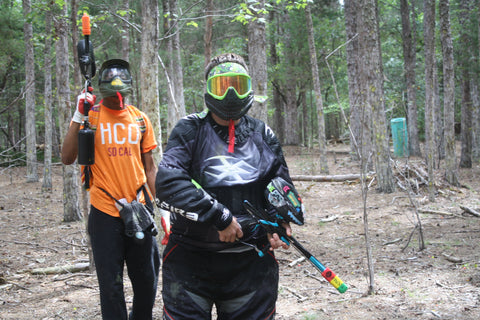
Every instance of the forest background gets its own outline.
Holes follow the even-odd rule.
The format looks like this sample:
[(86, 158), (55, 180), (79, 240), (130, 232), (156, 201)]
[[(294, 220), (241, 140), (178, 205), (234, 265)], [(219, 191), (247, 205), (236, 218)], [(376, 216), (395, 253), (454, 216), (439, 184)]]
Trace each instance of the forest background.
[[(159, 140), (163, 145), (175, 123), (183, 116), (203, 109), (204, 67), (212, 56), (225, 52), (237, 52), (249, 61), (256, 100), (250, 114), (268, 122), (284, 145), (301, 145), (319, 150), (321, 172), (327, 174), (326, 142), (349, 142), (352, 156), (362, 163), (362, 173), (375, 171), (378, 191), (393, 192), (395, 183), (392, 172), (390, 120), (406, 118), (408, 137), (402, 154), (424, 157), (428, 173), (430, 199), (435, 197), (435, 174), (441, 159), (445, 159), (444, 176), (450, 184), (459, 185), (457, 167), (469, 167), (480, 158), (480, 116), (479, 63), (480, 1), (469, 0), (381, 1), (372, 0), (350, 1), (294, 1), (290, 0), (260, 1), (189, 1), (185, 0), (141, 1), (61, 1), (2, 0), (0, 4), (0, 129), (0, 166), (27, 165), (27, 182), (39, 181), (38, 164), (43, 163), (43, 188), (47, 193), (51, 188), (51, 165), (59, 160), (59, 150), (74, 109), (76, 97), (85, 84), (78, 63), (77, 41), (81, 39), (81, 18), (84, 13), (89, 13), (97, 69), (104, 60), (119, 57), (131, 62), (135, 90), (130, 102), (146, 112), (152, 120)], [(81, 219), (78, 191), (78, 167), (70, 166), (64, 168), (64, 220), (69, 221)], [(454, 149), (456, 139), (461, 141), (461, 153), (458, 161)], [(155, 156), (159, 161), (162, 151), (161, 146)]]
[[(45, 218), (37, 206), (46, 199), (56, 199), (46, 211), (63, 210), (63, 222), (81, 220), (87, 211), (88, 196), (79, 185), (78, 165), (58, 167), (60, 146), (74, 110), (77, 96), (86, 83), (78, 64), (77, 42), (83, 38), (81, 20), (83, 13), (89, 13), (97, 70), (105, 59), (122, 58), (130, 61), (135, 87), (130, 102), (146, 112), (154, 124), (160, 146), (155, 155), (157, 162), (161, 157), (163, 147), (173, 126), (183, 115), (204, 110), (204, 66), (212, 56), (226, 52), (242, 54), (249, 64), (255, 92), (255, 103), (249, 114), (268, 122), (286, 148), (294, 173), (304, 173), (315, 167), (322, 176), (306, 176), (307, 182), (298, 184), (314, 206), (336, 212), (339, 205), (357, 205), (363, 201), (364, 230), (358, 230), (361, 211), (354, 206), (355, 217), (344, 215), (340, 220), (351, 221), (349, 235), (335, 239), (343, 243), (335, 252), (349, 248), (345, 244), (351, 238), (350, 248), (359, 243), (358, 235), (368, 236), (367, 210), (365, 194), (352, 200), (345, 186), (330, 185), (323, 187), (310, 181), (333, 181), (328, 169), (350, 178), (353, 170), (362, 173), (362, 192), (373, 186), (381, 193), (372, 195), (375, 204), (382, 203), (382, 209), (375, 226), (377, 242), (389, 219), (418, 206), (422, 203), (418, 182), (427, 187), (430, 203), (463, 187), (470, 185), (464, 199), (449, 198), (445, 210), (468, 198), (470, 207), (479, 206), (475, 175), (480, 158), (480, 62), (480, 0), (388, 0), (300, 1), (282, 0), (221, 0), (67, 1), (0, 0), (0, 175), (5, 176), (1, 226), (16, 225), (19, 218), (26, 206), (43, 224)], [(426, 219), (430, 237), (440, 242), (452, 235), (468, 234), (469, 245), (452, 245), (455, 252), (469, 258), (477, 271), (476, 224), (462, 221), (456, 214), (451, 220)], [(30, 255), (14, 254), (8, 244), (24, 245), (15, 237), (17, 228), (10, 232), (2, 232), (3, 263), (10, 272), (9, 260)], [(393, 152), (391, 120), (406, 119), (408, 142)], [(410, 156), (417, 177), (400, 177), (396, 152)], [(363, 278), (363, 271), (345, 272), (358, 267), (355, 258), (364, 254), (363, 247), (341, 268), (355, 291), (353, 276)], [(310, 224), (304, 238), (313, 240), (311, 246), (327, 247), (331, 237), (327, 233), (322, 244), (316, 224)], [(412, 273), (409, 257), (402, 255), (396, 263), (395, 276)], [(327, 162), (327, 148), (340, 143), (348, 150), (348, 160), (330, 154)], [(400, 197), (393, 189), (406, 191), (410, 200), (409, 205), (391, 206)], [(426, 250), (420, 268), (437, 280), (430, 268), (430, 251)], [(477, 288), (464, 311), (477, 313), (478, 293)], [(48, 231), (66, 226), (56, 224), (47, 217), (49, 227), (44, 234), (62, 237), (61, 233)], [(458, 266), (468, 267), (464, 260), (455, 262), (455, 279), (465, 279)], [(29, 185), (41, 185), (40, 197), (26, 194)], [(461, 287), (449, 287), (436, 283), (449, 297), (452, 290), (466, 290), (462, 283)], [(320, 209), (310, 217), (331, 222), (335, 215), (324, 217)], [(399, 229), (395, 220), (384, 234), (393, 237)], [(409, 236), (422, 229), (418, 215), (412, 219), (415, 228)], [(363, 318), (369, 319), (380, 310), (389, 313), (386, 303)], [(455, 294), (454, 306), (462, 306), (465, 296)], [(402, 287), (394, 301), (402, 301), (408, 291)], [(442, 275), (450, 276), (450, 264), (442, 264)], [(305, 164), (300, 149), (313, 156)], [(415, 316), (418, 305), (407, 307)], [(435, 288), (423, 288), (436, 297)], [(382, 244), (385, 249), (398, 238)], [(369, 244), (367, 240), (367, 256), (370, 268)], [(418, 273), (419, 282), (423, 282), (423, 273)], [(390, 255), (384, 262), (390, 268)], [(15, 270), (26, 264), (19, 261)], [(436, 215), (446, 211), (431, 210)], [(36, 203), (26, 205), (28, 199)]]

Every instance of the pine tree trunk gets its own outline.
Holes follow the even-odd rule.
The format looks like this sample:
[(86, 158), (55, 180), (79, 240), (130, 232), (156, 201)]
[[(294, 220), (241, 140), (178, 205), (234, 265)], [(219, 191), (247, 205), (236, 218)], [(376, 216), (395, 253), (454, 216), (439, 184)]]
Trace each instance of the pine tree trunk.
[(206, 15), (205, 28), (204, 39), (205, 55), (204, 66), (206, 67), (211, 59), (212, 57), (212, 46), (213, 24), (213, 13), (214, 7), (213, 0), (207, 0), (206, 3)]
[(367, 0), (362, 8), (364, 33), (362, 37), (366, 45), (363, 51), (363, 57), (366, 61), (367, 66), (366, 70), (368, 79), (366, 90), (367, 94), (367, 104), (371, 109), (372, 121), (371, 126), (373, 130), (374, 156), (378, 182), (377, 189), (379, 192), (390, 193), (395, 191), (395, 187), (392, 168), (391, 168), (389, 144), (389, 138), (387, 131), (385, 109), (384, 101), (385, 101), (383, 85), (383, 70), (380, 46), (380, 36), (378, 22), (378, 14), (376, 0)]
[(462, 98), (461, 119), (461, 146), (460, 167), (465, 168), (472, 168), (472, 142), (473, 138), (472, 133), (472, 118), (473, 114), (470, 83), (471, 79), (471, 61), (472, 57), (471, 52), (471, 42), (470, 31), (468, 27), (470, 22), (468, 19), (469, 15), (466, 13), (471, 12), (471, 0), (461, 0), (460, 5), (462, 13), (460, 16), (459, 22), (462, 30), (460, 38), (461, 46), (461, 62), (460, 60), (461, 70)]
[[(473, 130), (472, 153), (472, 160), (480, 163), (480, 87), (480, 71), (478, 71), (474, 74), (476, 75), (474, 79), (476, 85), (475, 86), (476, 90), (474, 95), (471, 96), (475, 97), (474, 102), (473, 111), (473, 125), (472, 123)], [(480, 0), (477, 4), (477, 36), (480, 37)], [(480, 40), (478, 43), (477, 52), (475, 60), (477, 65), (480, 63)]]
[[(130, 27), (127, 21), (129, 20), (130, 16), (130, 0), (123, 0), (123, 11), (124, 9), (126, 13), (123, 19), (127, 20), (123, 23), (123, 30), (121, 31), (122, 35), (122, 42), (121, 53), (122, 59), (126, 60), (124, 61), (129, 61), (130, 51)], [(157, 20), (158, 22), (158, 17)]]
[(319, 76), (315, 43), (313, 25), (311, 14), (310, 5), (307, 4), (305, 10), (306, 26), (308, 38), (311, 68), (314, 90), (318, 124), (318, 135), (320, 159), (320, 172), (328, 174), (327, 151), (325, 131), (325, 120), (322, 96)]
[(449, 0), (440, 0), (439, 3), (440, 31), (442, 50), (443, 60), (444, 114), (445, 165), (445, 179), (451, 184), (457, 186), (459, 185), (455, 147), (454, 117), (455, 91), (454, 59), (453, 52), (453, 43), (451, 35)]
[[(281, 143), (284, 143), (284, 121), (283, 117), (284, 109), (284, 105), (279, 88), (279, 84), (280, 82), (278, 74), (274, 73), (271, 82), (273, 87), (272, 90), (272, 104), (274, 109), (273, 120), (273, 128), (275, 132), (277, 137)], [(280, 62), (280, 59), (277, 52), (277, 41), (281, 36), (281, 29), (277, 32), (272, 30), (272, 34), (268, 37), (270, 40), (270, 65), (274, 68), (276, 68)], [(269, 13), (269, 20), (273, 22), (279, 20), (275, 18), (275, 11), (271, 10)]]
[[(440, 98), (440, 89), (438, 75), (438, 68), (434, 67), (434, 72), (434, 131), (436, 136), (435, 141), (435, 168), (438, 169), (440, 165), (440, 160), (445, 158), (445, 154), (444, 128), (443, 118), (442, 105)], [(437, 58), (435, 57), (434, 62), (435, 67), (438, 63)]]
[(162, 0), (163, 22), (163, 41), (165, 48), (167, 58), (165, 60), (165, 71), (167, 82), (167, 106), (168, 104), (167, 113), (167, 137), (175, 125), (176, 124), (174, 115), (177, 108), (174, 91), (173, 85), (171, 81), (173, 81), (172, 74), (173, 76), (172, 58), (173, 52), (172, 48), (171, 25), (173, 24), (172, 15), (170, 11), (170, 0)]
[(52, 38), (50, 37), (52, 28), (52, 14), (51, 10), (46, 10), (45, 15), (45, 32), (46, 36), (45, 38), (44, 59), (44, 69), (43, 67), (45, 81), (44, 86), (44, 112), (45, 130), (44, 153), (44, 167), (42, 187), (42, 191), (47, 192), (51, 192), (52, 188), (52, 175), (51, 171), (52, 165), (53, 118), (52, 111), (53, 107), (52, 90), (52, 76), (51, 67), (52, 69), (51, 54)]
[(400, 0), (400, 6), (402, 22), (402, 32), (405, 78), (407, 90), (407, 125), (409, 149), (409, 154), (412, 156), (421, 156), (419, 139), (418, 138), (418, 129), (416, 96), (417, 88), (415, 77), (416, 53), (415, 43), (413, 41), (410, 18), (410, 12), (408, 0)]
[(424, 17), (425, 69), (425, 113), (426, 147), (425, 153), (429, 179), (428, 183), (429, 197), (430, 202), (435, 200), (435, 192), (434, 187), (435, 183), (434, 178), (434, 163), (435, 155), (434, 148), (435, 144), (434, 137), (434, 78), (435, 58), (434, 60), (435, 48), (435, 36), (434, 32), (435, 24), (435, 0), (425, 0)]
[(360, 146), (363, 144), (361, 139), (362, 135), (362, 113), (360, 107), (360, 88), (358, 80), (359, 50), (357, 23), (357, 1), (351, 0), (344, 0), (345, 20), (345, 25), (347, 37), (346, 53), (348, 82), (348, 89), (350, 108), (350, 146), (352, 156), (358, 160), (360, 155), (358, 154)]
[[(285, 122), (285, 145), (298, 145), (300, 135), (298, 123), (298, 116), (296, 100), (296, 81), (286, 81), (285, 112), (284, 120)], [(291, 37), (293, 35), (286, 31), (285, 36), (285, 54), (287, 74), (294, 74), (294, 69), (296, 58), (293, 51)], [(284, 20), (285, 24), (288, 24), (290, 19), (288, 12), (284, 16)]]
[(252, 107), (249, 112), (250, 115), (265, 122), (268, 122), (267, 106), (266, 97), (268, 96), (267, 89), (267, 61), (266, 38), (266, 23), (264, 11), (265, 11), (265, 0), (260, 0), (250, 6), (250, 7), (255, 19), (248, 24), (248, 45), (249, 71), (252, 81), (253, 90), (256, 97)]
[[(62, 138), (66, 135), (71, 119), (71, 109), (72, 111), (69, 83), (69, 61), (68, 38), (69, 33), (68, 22), (65, 17), (67, 16), (67, 4), (55, 11), (55, 32), (58, 38), (55, 45), (56, 57), (56, 75), (57, 97), (59, 111), (60, 134)], [(64, 216), (64, 221), (69, 222), (81, 220), (82, 216), (79, 207), (78, 195), (79, 193), (79, 176), (78, 167), (75, 163), (74, 165), (63, 165), (63, 194)]]
[(170, 0), (170, 11), (172, 16), (173, 22), (173, 27), (171, 31), (174, 32), (172, 39), (172, 67), (173, 73), (171, 77), (173, 81), (173, 85), (175, 97), (176, 107), (171, 114), (170, 112), (168, 117), (173, 116), (171, 120), (175, 124), (186, 114), (185, 107), (182, 64), (181, 58), (180, 35), (181, 27), (180, 29), (179, 21), (178, 4), (177, 0)]
[(153, 152), (154, 158), (156, 163), (160, 162), (162, 154), (162, 143), (161, 128), (159, 108), (160, 103), (158, 93), (159, 84), (158, 77), (158, 72), (159, 64), (157, 54), (158, 50), (159, 14), (158, 0), (146, 0), (142, 2), (142, 14), (141, 55), (140, 69), (141, 99), (139, 108), (143, 110), (148, 116), (151, 121), (156, 137), (158, 146)]
[(37, 162), (36, 143), (35, 112), (36, 108), (35, 97), (35, 67), (34, 58), (33, 35), (33, 27), (30, 21), (30, 16), (32, 13), (30, 0), (23, 0), (23, 8), (25, 21), (24, 26), (25, 58), (25, 72), (26, 76), (25, 101), (25, 123), (26, 145), (27, 182), (37, 182), (39, 179), (37, 170), (38, 168)]

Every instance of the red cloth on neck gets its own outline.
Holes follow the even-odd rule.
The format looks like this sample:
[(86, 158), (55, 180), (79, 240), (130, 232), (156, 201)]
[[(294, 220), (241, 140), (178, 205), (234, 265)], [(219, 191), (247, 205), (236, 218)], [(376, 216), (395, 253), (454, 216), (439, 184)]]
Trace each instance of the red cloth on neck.
[(232, 119), (230, 119), (229, 124), (229, 142), (228, 151), (229, 153), (233, 153), (234, 152), (235, 136), (235, 129), (234, 120)]

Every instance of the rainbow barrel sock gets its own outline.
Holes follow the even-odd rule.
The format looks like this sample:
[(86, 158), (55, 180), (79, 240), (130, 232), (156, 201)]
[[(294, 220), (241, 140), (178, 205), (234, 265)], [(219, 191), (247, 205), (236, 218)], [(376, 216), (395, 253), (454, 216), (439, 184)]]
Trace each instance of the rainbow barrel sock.
[(322, 273), (322, 276), (331, 284), (341, 293), (344, 293), (348, 288), (338, 276), (331, 270), (327, 267)]

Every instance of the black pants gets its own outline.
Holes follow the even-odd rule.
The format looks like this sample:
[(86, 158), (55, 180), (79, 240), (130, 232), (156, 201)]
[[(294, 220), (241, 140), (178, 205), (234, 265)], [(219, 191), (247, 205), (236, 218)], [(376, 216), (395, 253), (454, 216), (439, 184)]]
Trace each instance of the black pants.
[(102, 315), (103, 319), (121, 320), (128, 319), (124, 294), (123, 279), (124, 263), (126, 263), (129, 277), (131, 281), (134, 295), (133, 301), (132, 320), (146, 320), (152, 319), (152, 309), (155, 301), (160, 263), (159, 252), (155, 237), (148, 233), (145, 233), (144, 243), (138, 244), (133, 239), (124, 235), (124, 228), (123, 221), (119, 218), (113, 217), (100, 211), (92, 206), (89, 217), (88, 227), (100, 290), (100, 298)]
[(241, 253), (222, 253), (192, 250), (176, 244), (172, 237), (163, 252), (162, 280), (163, 286), (164, 320), (204, 320), (211, 319), (212, 307), (215, 303), (219, 320), (270, 320), (274, 318), (278, 287), (278, 264), (271, 252), (260, 258), (254, 250)]

